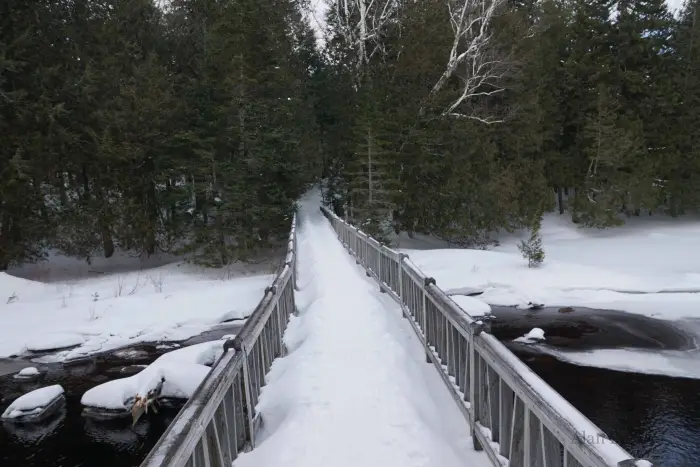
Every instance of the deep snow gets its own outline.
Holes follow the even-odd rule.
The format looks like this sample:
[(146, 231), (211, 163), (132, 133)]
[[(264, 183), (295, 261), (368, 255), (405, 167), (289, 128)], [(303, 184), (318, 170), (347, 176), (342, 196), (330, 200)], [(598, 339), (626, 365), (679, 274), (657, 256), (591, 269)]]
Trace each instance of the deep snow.
[(298, 237), (300, 293), (296, 295), (300, 314), (292, 319), (285, 335), (285, 341), (290, 353), (274, 362), (257, 406), (263, 418), (263, 429), (255, 449), (236, 460), (236, 467), (257, 467), (280, 465), (290, 467), (365, 466), (369, 467), (486, 466), (489, 462), (485, 454), (472, 451), (468, 425), (454, 404), (433, 367), (425, 363), (424, 352), (407, 322), (402, 319), (399, 307), (388, 297), (381, 295), (376, 286), (341, 246), (330, 226), (318, 210), (318, 197), (308, 196), (302, 204)]
[(62, 361), (141, 342), (183, 340), (201, 333), (224, 320), (241, 319), (250, 315), (261, 299), (265, 288), (273, 281), (274, 275), (248, 270), (208, 271), (180, 262), (154, 268), (136, 271), (105, 274), (62, 282), (45, 283), (0, 273), (0, 358), (29, 351), (40, 351), (74, 347), (37, 360), (43, 362)]

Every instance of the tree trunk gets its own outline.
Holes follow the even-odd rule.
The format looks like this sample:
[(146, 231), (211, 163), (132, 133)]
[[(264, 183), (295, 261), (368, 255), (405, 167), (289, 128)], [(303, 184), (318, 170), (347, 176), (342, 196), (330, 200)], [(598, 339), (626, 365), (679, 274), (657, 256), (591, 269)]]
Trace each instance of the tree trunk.
[(109, 227), (106, 222), (102, 221), (101, 224), (101, 232), (104, 254), (104, 258), (109, 258), (113, 256), (115, 249), (112, 236)]
[(145, 248), (146, 252), (149, 257), (155, 253), (156, 247), (156, 234), (158, 219), (158, 209), (155, 190), (155, 185), (151, 179), (148, 183), (146, 201), (147, 199), (148, 221), (149, 225), (147, 227), (145, 242)]
[(7, 212), (3, 212), (0, 218), (0, 271), (5, 271), (9, 267), (10, 255), (8, 251), (8, 247), (11, 242), (10, 237), (10, 230), (12, 222), (11, 217)]
[(562, 189), (563, 188), (559, 187), (555, 190), (557, 191), (557, 196), (559, 211), (560, 215), (564, 215), (563, 196)]

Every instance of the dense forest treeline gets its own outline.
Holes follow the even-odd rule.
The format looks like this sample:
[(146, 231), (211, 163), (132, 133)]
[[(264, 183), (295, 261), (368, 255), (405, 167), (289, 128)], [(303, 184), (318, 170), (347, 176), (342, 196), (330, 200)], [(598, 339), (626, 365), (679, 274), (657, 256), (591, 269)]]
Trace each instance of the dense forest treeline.
[[(341, 197), (350, 215), (378, 235), (400, 230), (431, 233), (468, 245), (486, 242), (488, 233), (500, 228), (537, 227), (541, 212), (558, 208), (582, 225), (604, 227), (619, 224), (628, 215), (659, 213), (678, 215), (697, 211), (700, 200), (700, 35), (699, 0), (691, 0), (674, 16), (662, 0), (490, 0), (453, 0), (388, 3), (392, 18), (378, 23), (376, 11), (362, 12), (361, 2), (349, 0), (329, 12), (328, 53), (331, 59), (328, 72), (338, 75), (327, 100), (334, 102), (330, 130), (320, 123), (326, 134), (326, 153), (336, 156), (326, 170), (330, 183), (329, 197)], [(359, 45), (362, 25), (370, 29), (364, 50)], [(383, 12), (387, 1), (374, 1), (371, 7)], [(346, 16), (344, 6), (359, 6)], [(464, 18), (472, 28), (459, 26)]]
[(76, 257), (111, 256), (117, 249), (147, 254), (161, 251), (186, 253), (209, 265), (227, 264), (284, 241), (296, 199), (312, 184), (324, 179), (326, 199), (378, 237), (399, 230), (428, 233), (469, 245), (487, 243), (489, 233), (501, 228), (536, 227), (543, 211), (558, 209), (583, 225), (603, 227), (618, 224), (625, 216), (653, 213), (680, 215), (697, 211), (700, 201), (700, 0), (690, 0), (674, 17), (661, 0), (417, 0), (331, 0), (322, 45), (318, 46), (301, 0), (10, 0), (0, 4), (0, 267), (42, 257), (51, 248)]
[(76, 257), (110, 256), (118, 249), (151, 254), (161, 251), (188, 253), (210, 265), (226, 264), (287, 237), (295, 200), (318, 176), (321, 158), (308, 73), (316, 57), (315, 39), (295, 0), (172, 0), (160, 8), (151, 0), (7, 0), (0, 7), (0, 268), (14, 262), (35, 259), (53, 247)]

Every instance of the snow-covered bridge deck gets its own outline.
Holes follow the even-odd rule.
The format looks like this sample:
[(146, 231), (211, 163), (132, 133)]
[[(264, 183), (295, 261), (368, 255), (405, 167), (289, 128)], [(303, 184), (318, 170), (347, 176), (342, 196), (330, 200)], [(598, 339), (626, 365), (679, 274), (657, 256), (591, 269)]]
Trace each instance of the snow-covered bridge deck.
[(383, 246), (325, 210), (330, 223), (318, 209), (318, 195), (306, 198), (290, 233), (286, 264), (238, 336), (225, 346), (236, 350), (226, 351), (141, 467), (230, 467), (329, 467), (355, 466), (400, 467), (499, 466), (520, 467), (649, 467), (651, 463), (633, 458), (613, 441), (588, 443), (586, 437), (595, 432), (597, 440), (604, 439), (599, 429), (538, 377), (483, 328), (477, 317), (464, 311), (404, 256)]
[(263, 419), (263, 428), (254, 450), (241, 456), (235, 464), (242, 467), (285, 466), (291, 467), (366, 466), (389, 467), (490, 465), (485, 454), (473, 451), (467, 422), (458, 411), (434, 368), (426, 364), (424, 350), (407, 321), (401, 318), (401, 308), (386, 295), (380, 293), (376, 284), (343, 248), (331, 226), (315, 206), (301, 211), (298, 238), (299, 267), (297, 303), (300, 315), (292, 319), (285, 337), (289, 354), (274, 363), (260, 398), (259, 409)]

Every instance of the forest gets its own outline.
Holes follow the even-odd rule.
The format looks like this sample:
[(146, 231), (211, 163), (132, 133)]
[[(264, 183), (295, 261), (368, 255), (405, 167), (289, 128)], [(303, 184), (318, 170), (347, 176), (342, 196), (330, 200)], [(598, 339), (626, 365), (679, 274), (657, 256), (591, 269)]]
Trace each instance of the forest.
[(340, 213), (381, 239), (397, 231), (431, 234), (465, 246), (484, 246), (497, 229), (537, 228), (544, 212), (555, 211), (586, 227), (614, 227), (630, 216), (694, 214), (700, 205), (700, 0), (690, 0), (675, 12), (660, 0), (329, 0), (320, 32), (310, 3), (300, 0), (9, 0), (0, 3), (0, 270), (18, 263), (40, 260), (52, 250), (87, 260), (125, 250), (137, 254), (174, 253), (214, 267), (242, 260), (283, 243), (299, 196), (321, 181), (326, 199)]

